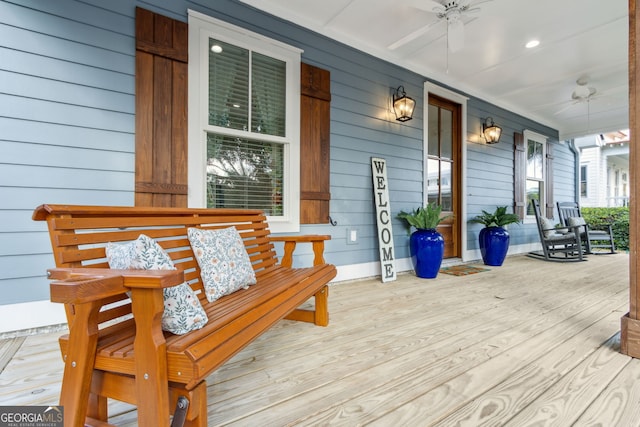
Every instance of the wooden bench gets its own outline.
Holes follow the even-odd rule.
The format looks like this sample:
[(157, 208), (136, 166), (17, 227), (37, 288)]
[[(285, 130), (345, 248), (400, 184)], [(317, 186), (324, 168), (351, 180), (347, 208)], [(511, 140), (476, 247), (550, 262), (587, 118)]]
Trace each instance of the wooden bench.
[[(312, 322), (323, 327), (328, 324), (328, 284), (336, 275), (336, 268), (323, 260), (324, 241), (330, 236), (271, 236), (263, 212), (254, 210), (114, 207), (43, 205), (34, 210), (33, 220), (47, 220), (56, 268), (49, 270), (51, 301), (65, 304), (70, 334), (60, 337), (61, 352), (65, 363), (60, 402), (65, 407), (65, 426), (108, 425), (107, 397), (137, 405), (139, 426), (156, 426), (169, 425), (174, 408), (188, 398), (188, 410), (177, 410), (174, 420), (186, 417), (185, 426), (207, 426), (207, 402), (206, 377), (282, 318)], [(187, 228), (217, 229), (234, 225), (240, 232), (256, 274), (257, 284), (209, 303), (204, 296), (200, 271), (187, 237)], [(104, 248), (108, 242), (134, 241), (142, 233), (155, 239), (170, 255), (178, 271), (109, 270)], [(209, 319), (203, 328), (179, 336), (162, 331), (163, 289), (186, 281), (196, 290)], [(312, 267), (292, 268), (292, 252), (299, 241), (312, 243), (314, 260)], [(284, 242), (282, 261), (278, 262), (274, 245), (276, 241)], [(306, 310), (299, 309), (312, 296), (315, 304)]]

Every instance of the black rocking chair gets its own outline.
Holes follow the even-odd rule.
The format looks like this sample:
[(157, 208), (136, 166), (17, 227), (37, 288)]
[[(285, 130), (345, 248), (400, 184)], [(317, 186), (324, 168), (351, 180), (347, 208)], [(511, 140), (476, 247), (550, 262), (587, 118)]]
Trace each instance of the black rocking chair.
[(586, 260), (583, 251), (582, 242), (580, 236), (581, 226), (556, 228), (553, 222), (541, 214), (539, 202), (534, 199), (532, 202), (534, 209), (538, 231), (542, 247), (542, 251), (529, 252), (529, 256), (540, 258), (549, 261), (565, 262), (582, 261)]
[[(615, 253), (615, 246), (613, 236), (612, 228), (609, 223), (606, 230), (599, 230), (593, 229), (587, 224), (582, 215), (579, 205), (574, 202), (557, 202), (557, 206), (559, 215), (560, 223), (567, 226), (580, 226), (581, 230), (580, 234), (583, 242), (586, 246), (586, 252), (590, 254), (611, 254)], [(607, 252), (593, 251), (594, 248), (599, 248), (608, 249)]]

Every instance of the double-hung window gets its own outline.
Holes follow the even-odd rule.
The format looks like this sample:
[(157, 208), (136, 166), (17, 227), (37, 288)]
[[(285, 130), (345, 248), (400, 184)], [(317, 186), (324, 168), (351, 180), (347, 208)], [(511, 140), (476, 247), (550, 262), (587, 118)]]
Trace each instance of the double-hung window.
[(269, 218), (271, 231), (299, 231), (299, 194), (300, 50), (252, 32), (189, 10), (189, 207), (257, 209), (263, 210)]
[(588, 196), (588, 166), (586, 165), (581, 165), (580, 170), (580, 197), (583, 198), (587, 198)]
[(526, 215), (531, 217), (535, 216), (532, 200), (537, 200), (541, 206), (546, 206), (545, 199), (546, 201), (546, 184), (545, 180), (546, 176), (546, 152), (547, 138), (537, 133), (525, 130), (524, 135), (526, 158), (526, 178), (525, 183), (526, 199)]

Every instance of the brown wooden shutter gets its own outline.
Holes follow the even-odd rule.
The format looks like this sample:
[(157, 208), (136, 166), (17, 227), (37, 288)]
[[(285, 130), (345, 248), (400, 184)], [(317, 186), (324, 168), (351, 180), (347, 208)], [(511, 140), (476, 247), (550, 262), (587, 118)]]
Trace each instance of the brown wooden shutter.
[(330, 72), (307, 64), (301, 63), (301, 92), (300, 171), (300, 223), (305, 224), (320, 224), (329, 222), (330, 192)]
[(188, 24), (136, 7), (136, 91), (135, 206), (166, 206), (187, 207), (187, 112)]
[(526, 166), (526, 148), (523, 135), (522, 133), (515, 132), (514, 135), (514, 212), (521, 220), (525, 218), (526, 212), (526, 201), (525, 197), (526, 187), (526, 180), (525, 176)]
[(553, 190), (554, 186), (553, 179), (553, 146), (551, 143), (547, 143), (546, 150), (546, 166), (545, 189), (546, 213), (547, 218), (554, 218), (554, 197)]

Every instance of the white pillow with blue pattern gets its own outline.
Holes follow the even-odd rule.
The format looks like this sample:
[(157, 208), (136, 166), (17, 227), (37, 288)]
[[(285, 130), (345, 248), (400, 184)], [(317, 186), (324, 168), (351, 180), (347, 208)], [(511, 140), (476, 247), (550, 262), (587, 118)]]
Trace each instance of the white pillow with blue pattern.
[[(208, 318), (197, 296), (191, 287), (186, 282), (176, 286), (163, 289), (164, 301), (164, 310), (162, 318), (162, 326), (163, 330), (179, 335), (201, 328), (207, 323)], [(106, 249), (107, 258), (110, 268), (115, 269), (158, 270), (172, 270), (176, 269), (170, 257), (160, 245), (148, 236), (142, 234), (134, 241), (122, 244), (108, 243)]]
[(188, 228), (188, 237), (200, 268), (206, 297), (210, 303), (223, 296), (227, 295), (256, 283), (256, 277), (249, 257), (241, 237), (236, 228), (232, 226), (224, 229), (208, 230), (193, 228)]

